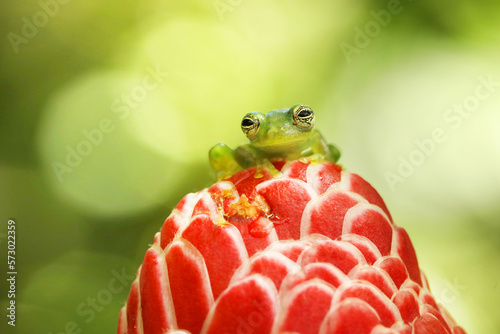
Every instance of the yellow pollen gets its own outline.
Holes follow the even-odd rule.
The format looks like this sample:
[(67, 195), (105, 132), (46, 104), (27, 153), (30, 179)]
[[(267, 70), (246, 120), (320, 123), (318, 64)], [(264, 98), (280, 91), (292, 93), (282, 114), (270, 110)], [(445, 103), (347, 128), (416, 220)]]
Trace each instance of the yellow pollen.
[(244, 195), (243, 194), (237, 202), (230, 205), (230, 209), (228, 213), (228, 217), (229, 216), (239, 215), (246, 218), (251, 217), (256, 217), (260, 214), (260, 210), (254, 205), (249, 203), (248, 198)]

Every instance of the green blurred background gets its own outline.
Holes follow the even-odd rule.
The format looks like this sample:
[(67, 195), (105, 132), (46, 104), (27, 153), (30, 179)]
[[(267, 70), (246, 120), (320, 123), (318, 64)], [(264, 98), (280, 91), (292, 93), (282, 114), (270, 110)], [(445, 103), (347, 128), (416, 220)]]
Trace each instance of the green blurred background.
[[(500, 262), (500, 2), (491, 0), (347, 1), (236, 0), (184, 1), (9, 0), (0, 2), (0, 214), (0, 254), (6, 254), (7, 220), (14, 219), (17, 224), (17, 331), (7, 328), (3, 310), (0, 332), (35, 333), (115, 333), (118, 313), (127, 298), (131, 276), (135, 273), (150, 242), (173, 207), (186, 193), (200, 190), (212, 183), (206, 152), (215, 143), (222, 140), (233, 146), (245, 140), (238, 126), (243, 114), (252, 110), (266, 111), (299, 103), (311, 104), (317, 115), (317, 126), (328, 140), (342, 148), (341, 163), (350, 171), (360, 174), (375, 186), (384, 198), (397, 224), (408, 230), (434, 294), (469, 333), (500, 333), (498, 313)], [(0, 304), (6, 308), (6, 279), (2, 273)], [(1, 256), (0, 270), (6, 273), (6, 255)]]

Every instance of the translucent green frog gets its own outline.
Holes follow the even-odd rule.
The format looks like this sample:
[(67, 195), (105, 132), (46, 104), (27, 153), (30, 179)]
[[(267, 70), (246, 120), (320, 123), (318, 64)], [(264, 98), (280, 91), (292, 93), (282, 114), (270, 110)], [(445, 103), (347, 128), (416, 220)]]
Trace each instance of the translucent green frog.
[(334, 146), (326, 142), (318, 130), (314, 129), (315, 118), (313, 110), (309, 106), (300, 104), (287, 109), (274, 110), (264, 114), (259, 112), (251, 112), (245, 115), (241, 123), (241, 129), (251, 142), (239, 146), (234, 150), (222, 142), (212, 147), (209, 153), (210, 162), (217, 174), (219, 180), (230, 176), (240, 170), (256, 166), (257, 170), (255, 177), (262, 177), (262, 168), (268, 169), (275, 177), (280, 173), (271, 163), (280, 160), (294, 160), (299, 159), (305, 162), (319, 163), (324, 161), (337, 162), (340, 156), (340, 151)]

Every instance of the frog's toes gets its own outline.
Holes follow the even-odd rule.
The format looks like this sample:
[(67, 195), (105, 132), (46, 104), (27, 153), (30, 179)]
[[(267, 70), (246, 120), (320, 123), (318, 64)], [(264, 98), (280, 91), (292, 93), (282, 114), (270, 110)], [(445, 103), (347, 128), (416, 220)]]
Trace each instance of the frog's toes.
[(266, 159), (267, 160), (261, 161), (257, 164), (256, 165), (256, 171), (254, 177), (256, 178), (260, 178), (264, 176), (263, 169), (267, 170), (273, 177), (274, 178), (278, 178), (282, 176), (282, 174), (270, 161)]
[(228, 146), (226, 144), (221, 142), (211, 148), (209, 152), (209, 157), (210, 163), (217, 174), (218, 180), (229, 176), (242, 169), (234, 157), (234, 151)]
[(327, 157), (323, 154), (316, 153), (308, 156), (300, 157), (299, 160), (300, 162), (305, 163), (319, 164), (326, 161), (327, 159)]

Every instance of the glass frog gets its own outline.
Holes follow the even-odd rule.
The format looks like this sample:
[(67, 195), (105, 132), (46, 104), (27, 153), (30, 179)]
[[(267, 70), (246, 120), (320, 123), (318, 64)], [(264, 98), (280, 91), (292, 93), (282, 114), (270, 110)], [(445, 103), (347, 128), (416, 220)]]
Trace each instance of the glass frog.
[(333, 145), (326, 143), (319, 131), (314, 128), (315, 118), (313, 110), (307, 105), (299, 104), (287, 109), (274, 110), (267, 113), (251, 112), (244, 116), (241, 123), (241, 128), (250, 142), (239, 146), (234, 150), (222, 142), (212, 147), (209, 152), (209, 159), (212, 166), (216, 171), (218, 179), (226, 178), (240, 170), (255, 166), (257, 169), (255, 177), (262, 177), (261, 168), (266, 168), (276, 176), (280, 174), (272, 164), (273, 161), (284, 160), (294, 160), (299, 159), (305, 162), (319, 163), (324, 161), (337, 162), (340, 156), (340, 151)]

